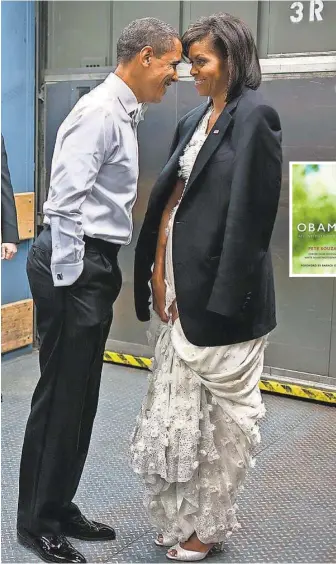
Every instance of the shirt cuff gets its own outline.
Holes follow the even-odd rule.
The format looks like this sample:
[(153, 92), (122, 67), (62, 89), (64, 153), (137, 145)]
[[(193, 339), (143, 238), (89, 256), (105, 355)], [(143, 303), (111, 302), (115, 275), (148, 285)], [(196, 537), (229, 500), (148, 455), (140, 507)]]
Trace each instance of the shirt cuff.
[(83, 270), (84, 264), (82, 260), (78, 263), (58, 264), (51, 264), (51, 271), (54, 284), (55, 287), (62, 286), (71, 286), (78, 279), (81, 274)]

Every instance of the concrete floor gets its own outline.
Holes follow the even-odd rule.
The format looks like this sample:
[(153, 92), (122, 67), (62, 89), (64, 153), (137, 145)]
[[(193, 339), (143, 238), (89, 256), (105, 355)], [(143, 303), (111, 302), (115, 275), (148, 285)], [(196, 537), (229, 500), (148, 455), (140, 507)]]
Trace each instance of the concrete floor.
[[(241, 530), (230, 539), (224, 552), (210, 557), (208, 562), (275, 563), (313, 562), (336, 563), (336, 408), (265, 394), (267, 416), (262, 426), (263, 441), (258, 450), (256, 468), (250, 473), (246, 489), (239, 499)], [(165, 562), (165, 550), (152, 544), (154, 533), (142, 506), (142, 485), (128, 466), (128, 441), (147, 383), (147, 372), (110, 365), (104, 365), (100, 402), (89, 455), (76, 500), (87, 517), (113, 524), (117, 531), (117, 541), (105, 543), (72, 542), (91, 563), (106, 562)], [(16, 513), (18, 468), (25, 424), (28, 415), (31, 395), (38, 378), (38, 360), (36, 352), (2, 364), (2, 388), (4, 400), (2, 404), (2, 549), (1, 562), (39, 562), (38, 558), (18, 545), (16, 541)]]

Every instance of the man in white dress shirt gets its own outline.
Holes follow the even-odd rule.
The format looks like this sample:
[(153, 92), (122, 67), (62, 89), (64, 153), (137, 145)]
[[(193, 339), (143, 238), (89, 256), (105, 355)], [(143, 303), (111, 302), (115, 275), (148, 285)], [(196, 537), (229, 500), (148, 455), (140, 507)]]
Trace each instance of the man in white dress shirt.
[(59, 129), (53, 157), (49, 195), (44, 207), (46, 226), (34, 243), (28, 257), (27, 272), (36, 308), (37, 324), (40, 340), (40, 364), (41, 376), (34, 393), (24, 441), (21, 463), (17, 528), (19, 541), (48, 562), (86, 562), (85, 558), (67, 541), (66, 536), (88, 540), (113, 540), (116, 534), (112, 527), (87, 520), (72, 501), (77, 489), (87, 455), (98, 399), (104, 348), (112, 320), (112, 306), (120, 291), (122, 281), (117, 259), (120, 246), (129, 244), (132, 234), (132, 209), (137, 195), (138, 164), (137, 125), (143, 103), (160, 102), (170, 84), (177, 81), (177, 66), (181, 60), (182, 48), (177, 32), (169, 25), (154, 18), (144, 18), (133, 22), (122, 32), (117, 45), (117, 69), (100, 85), (79, 100)]

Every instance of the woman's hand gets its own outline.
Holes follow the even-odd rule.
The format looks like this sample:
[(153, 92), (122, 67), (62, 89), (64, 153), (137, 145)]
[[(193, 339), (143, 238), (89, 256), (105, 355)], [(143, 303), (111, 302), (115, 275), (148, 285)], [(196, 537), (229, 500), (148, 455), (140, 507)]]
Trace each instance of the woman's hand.
[(169, 318), (165, 312), (166, 294), (166, 285), (163, 276), (159, 276), (154, 273), (151, 279), (152, 292), (153, 298), (153, 308), (163, 322), (168, 323)]
[(174, 300), (174, 301), (170, 307), (169, 306), (169, 310), (168, 310), (171, 317), (172, 322), (174, 323), (179, 316), (177, 308), (176, 300)]

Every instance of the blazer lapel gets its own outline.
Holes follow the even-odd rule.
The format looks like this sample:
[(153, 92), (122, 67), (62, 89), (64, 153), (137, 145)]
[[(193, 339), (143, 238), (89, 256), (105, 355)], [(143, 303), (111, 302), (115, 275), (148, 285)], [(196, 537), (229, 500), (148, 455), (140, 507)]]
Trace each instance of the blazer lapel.
[(147, 217), (152, 217), (154, 222), (158, 223), (161, 218), (160, 212), (158, 215), (158, 210), (161, 204), (165, 204), (171, 192), (172, 185), (171, 180), (176, 174), (178, 166), (178, 160), (187, 144), (190, 140), (200, 120), (209, 107), (209, 103), (206, 103), (195, 109), (189, 117), (187, 117), (181, 128), (180, 135), (180, 139), (174, 151), (165, 165), (152, 189), (151, 195), (149, 201), (147, 213)]
[[(235, 99), (226, 106), (209, 133), (197, 157), (187, 184), (185, 188), (184, 197), (192, 185), (200, 174), (214, 152), (220, 144), (225, 134), (232, 119), (231, 113), (238, 103), (240, 96)], [(189, 141), (192, 135), (190, 134)]]
[(183, 125), (183, 128), (186, 132), (181, 138), (175, 150), (171, 156), (166, 166), (170, 169), (175, 167), (179, 158), (182, 154), (186, 146), (189, 142), (200, 120), (209, 108), (210, 103), (206, 103), (196, 109), (194, 113), (187, 119)]

